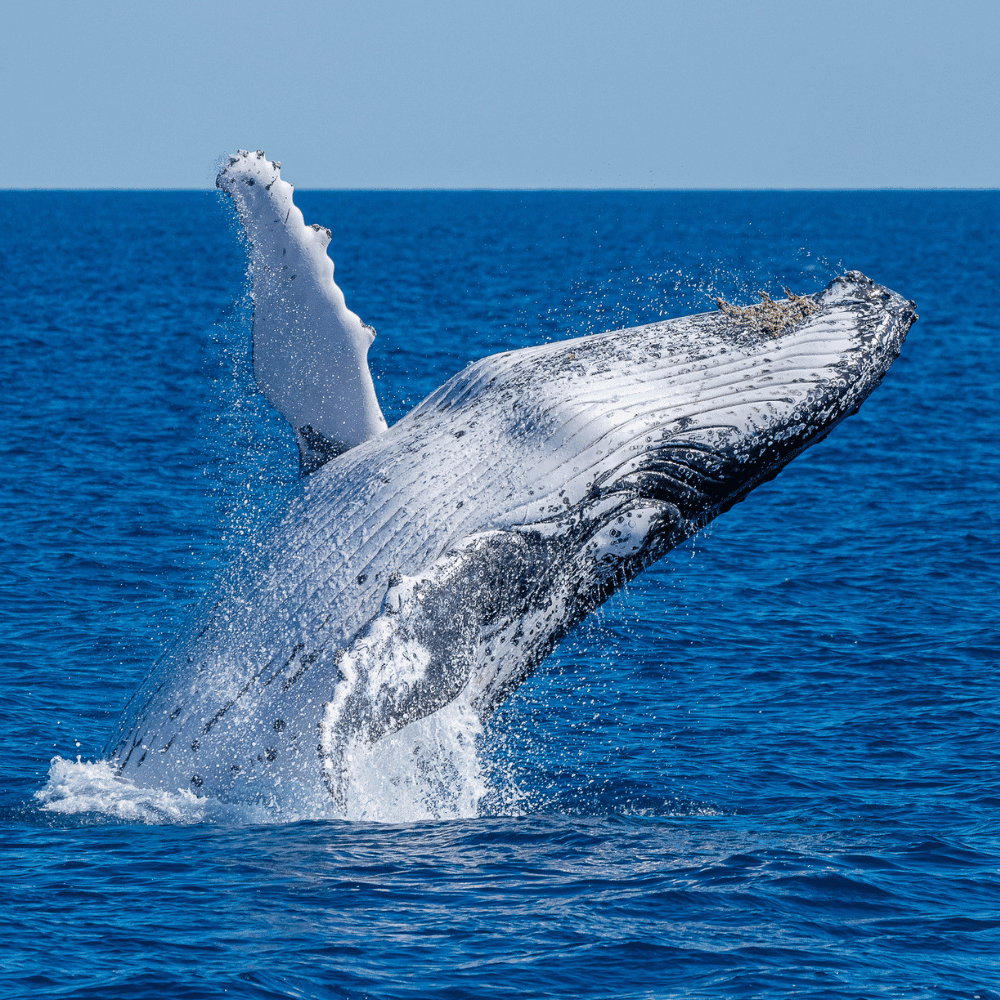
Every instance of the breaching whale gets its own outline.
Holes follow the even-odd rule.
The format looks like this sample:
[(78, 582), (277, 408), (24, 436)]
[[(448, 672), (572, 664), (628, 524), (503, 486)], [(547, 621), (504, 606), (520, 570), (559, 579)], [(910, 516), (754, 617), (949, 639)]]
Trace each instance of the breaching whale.
[(327, 254), (330, 232), (306, 225), (275, 162), (243, 150), (221, 171), (217, 183), (233, 199), (248, 238), (254, 312), (254, 370), (259, 386), (295, 429), (304, 479), (287, 509), (230, 571), (193, 631), (171, 647), (127, 706), (107, 751), (121, 775), (136, 784), (242, 801), (284, 803), (322, 798), (343, 815), (349, 755), (462, 698), (485, 718), (528, 677), (562, 636), (633, 576), (763, 483), (857, 408), (884, 377), (916, 315), (914, 303), (852, 271), (816, 294), (740, 307), (721, 302), (717, 311), (494, 355), (466, 367), (389, 429), (379, 408), (366, 359), (374, 332), (346, 307)]

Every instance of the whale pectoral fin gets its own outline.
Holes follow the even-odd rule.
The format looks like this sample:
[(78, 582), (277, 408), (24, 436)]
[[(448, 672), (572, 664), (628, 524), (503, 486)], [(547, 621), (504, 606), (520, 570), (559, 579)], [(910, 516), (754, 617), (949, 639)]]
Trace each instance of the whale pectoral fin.
[(342, 678), (328, 707), (324, 726), (360, 738), (368, 745), (433, 712), (455, 698), (468, 681), (482, 622), (494, 600), (491, 584), (497, 568), (490, 565), (508, 537), (507, 532), (492, 532), (473, 538), (434, 562), (425, 572), (415, 576), (393, 576), (379, 612), (343, 654), (337, 664)]
[(280, 164), (267, 160), (262, 152), (239, 151), (219, 173), (215, 184), (234, 201), (248, 241), (253, 305), (253, 364), (256, 381), (270, 402), (284, 415), (296, 432), (303, 472), (311, 472), (335, 455), (385, 431), (387, 426), (376, 396), (366, 356), (375, 331), (346, 307), (344, 296), (334, 280), (334, 265), (327, 253), (332, 231), (318, 225), (306, 226), (301, 212), (294, 204), (292, 186), (280, 178)]
[(684, 533), (683, 519), (673, 504), (640, 500), (629, 490), (583, 506), (570, 516), (535, 525), (530, 529), (492, 530), (472, 536), (416, 576), (396, 578), (388, 587), (380, 611), (337, 661), (341, 679), (325, 709), (320, 750), (328, 786), (336, 798), (343, 785), (343, 753), (352, 742), (368, 746), (451, 703), (468, 687), (469, 703), (480, 716), (487, 715), (524, 681), (561, 636)]

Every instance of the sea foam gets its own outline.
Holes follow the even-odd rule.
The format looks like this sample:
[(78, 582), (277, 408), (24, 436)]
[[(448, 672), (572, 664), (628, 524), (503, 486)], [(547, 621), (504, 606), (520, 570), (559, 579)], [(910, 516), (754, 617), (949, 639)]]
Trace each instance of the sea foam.
[(352, 744), (344, 757), (348, 792), (342, 813), (329, 795), (321, 794), (308, 799), (232, 801), (197, 795), (189, 789), (170, 790), (137, 786), (117, 773), (112, 762), (52, 757), (46, 785), (33, 796), (43, 812), (149, 824), (184, 824), (210, 822), (229, 824), (261, 824), (336, 819), (394, 824), (475, 817), (488, 785), (477, 747), (483, 728), (477, 715), (465, 699), (460, 699), (371, 746)]

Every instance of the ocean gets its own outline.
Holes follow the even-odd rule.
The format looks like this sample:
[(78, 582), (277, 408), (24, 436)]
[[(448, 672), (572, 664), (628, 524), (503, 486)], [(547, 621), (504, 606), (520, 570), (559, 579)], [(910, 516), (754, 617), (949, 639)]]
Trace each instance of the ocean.
[(331, 227), (336, 276), (351, 308), (379, 331), (369, 360), (390, 424), (467, 363), (495, 352), (715, 308), (715, 296), (749, 303), (759, 290), (811, 292), (852, 268), (916, 301), (920, 317), (883, 384), (860, 410), (776, 477), (643, 574), (578, 627), (483, 727), (474, 752), (483, 791), (460, 816), (394, 815), (390, 823), (275, 818), (194, 798), (135, 796), (101, 762), (119, 712), (175, 636), (190, 627), (221, 574), (286, 503), (299, 473), (292, 433), (253, 387), (246, 263), (234, 214), (215, 192), (37, 192), (0, 192), (2, 467), (0, 490), (0, 612), (2, 783), (0, 787), (0, 989), (5, 997), (254, 998), (1000, 998), (1000, 701), (995, 690), (1000, 647), (1000, 317), (1000, 192), (295, 192), (307, 220)]

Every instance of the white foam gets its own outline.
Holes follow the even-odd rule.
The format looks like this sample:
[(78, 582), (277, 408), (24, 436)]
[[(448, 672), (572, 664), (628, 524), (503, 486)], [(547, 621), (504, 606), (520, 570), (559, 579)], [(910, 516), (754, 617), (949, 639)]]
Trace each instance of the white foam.
[(344, 754), (346, 819), (392, 823), (468, 818), (478, 816), (479, 803), (486, 791), (486, 783), (477, 749), (482, 727), (478, 716), (463, 696), (434, 714), (409, 725), (369, 747), (350, 745)]
[(324, 791), (308, 801), (285, 802), (275, 799), (272, 803), (228, 801), (198, 795), (187, 789), (172, 791), (138, 786), (118, 774), (108, 761), (71, 760), (56, 756), (51, 760), (47, 784), (33, 795), (41, 811), (69, 816), (91, 815), (140, 824), (190, 824), (208, 822), (242, 825), (337, 819), (398, 824), (475, 817), (487, 786), (476, 747), (483, 730), (479, 718), (463, 697), (431, 715), (370, 746), (351, 745), (345, 754), (346, 814), (339, 813), (332, 798)]
[(197, 797), (190, 791), (169, 792), (157, 789), (141, 788), (118, 776), (107, 761), (84, 761), (79, 757), (74, 761), (55, 756), (51, 761), (47, 784), (33, 795), (43, 811), (66, 815), (94, 813), (128, 822), (155, 824), (176, 823), (195, 823), (204, 821), (209, 800)]

